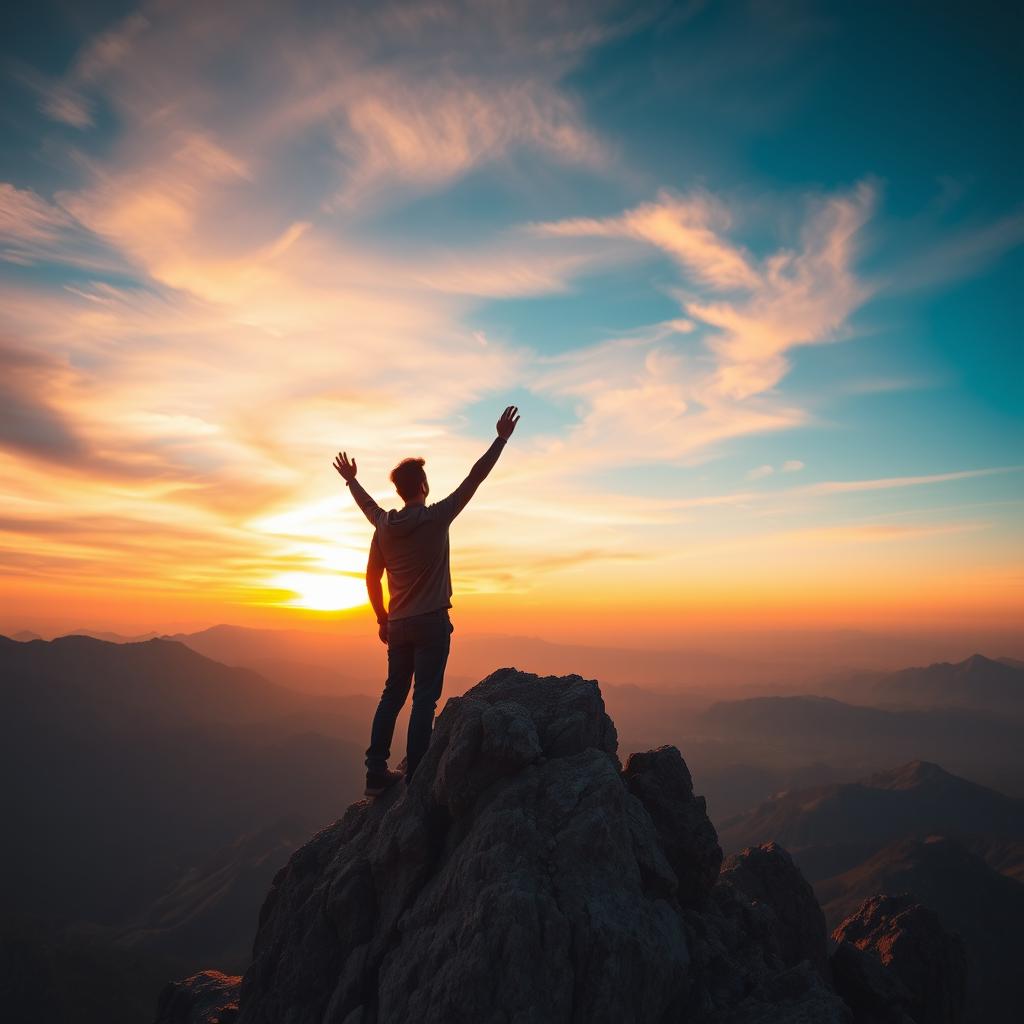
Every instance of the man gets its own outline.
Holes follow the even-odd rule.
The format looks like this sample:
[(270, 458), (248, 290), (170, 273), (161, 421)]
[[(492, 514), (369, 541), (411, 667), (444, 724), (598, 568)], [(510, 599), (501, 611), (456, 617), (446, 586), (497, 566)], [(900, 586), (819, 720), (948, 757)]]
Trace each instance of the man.
[[(422, 458), (404, 459), (389, 475), (404, 503), (403, 509), (383, 511), (356, 480), (357, 464), (342, 451), (333, 464), (374, 529), (366, 575), (367, 592), (378, 621), (380, 639), (388, 646), (388, 677), (373, 721), (369, 748), (366, 752), (366, 797), (376, 797), (402, 776), (387, 767), (396, 719), (415, 679), (407, 742), (406, 783), (410, 781), (428, 746), (450, 647), (452, 589), (449, 562), (449, 526), (492, 470), (519, 419), (517, 406), (507, 406), (497, 423), (497, 437), (456, 490), (439, 502), (426, 505), (429, 488)], [(381, 580), (386, 569), (391, 606), (385, 609)]]

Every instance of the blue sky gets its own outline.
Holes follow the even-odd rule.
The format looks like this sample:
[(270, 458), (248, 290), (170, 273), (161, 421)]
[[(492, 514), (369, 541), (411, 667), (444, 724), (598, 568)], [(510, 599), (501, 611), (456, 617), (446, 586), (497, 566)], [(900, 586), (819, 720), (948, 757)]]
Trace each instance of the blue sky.
[[(899, 592), (898, 614), (1013, 617), (1020, 608), (1024, 433), (1020, 302), (1022, 261), (1020, 16), (1003, 4), (605, 3), (303, 5), (301, 15), (272, 4), (34, 5), (6, 14), (0, 53), (0, 281), (7, 415), (0, 415), (0, 470), (15, 507), (0, 536), (7, 605), (112, 578), (166, 601), (194, 602), (199, 589), (238, 609), (272, 590), (284, 602), (342, 606), (359, 596), (351, 588), (325, 598), (339, 572), (359, 575), (364, 540), (324, 468), (336, 447), (361, 451), (369, 486), (387, 498), (386, 470), (412, 447), (426, 455), (443, 491), (481, 449), (502, 406), (517, 402), (524, 416), (506, 475), (490, 487), (487, 507), (505, 523), (496, 536), (485, 515), (464, 526), (467, 605), (494, 597), (519, 615), (547, 600), (582, 601), (607, 582), (638, 596), (635, 611), (723, 600), (718, 578), (760, 600), (780, 573), (794, 572), (806, 605), (819, 590), (844, 614), (832, 581), (846, 572), (861, 615), (872, 580), (914, 579)], [(959, 591), (967, 605), (935, 610), (919, 590)]]

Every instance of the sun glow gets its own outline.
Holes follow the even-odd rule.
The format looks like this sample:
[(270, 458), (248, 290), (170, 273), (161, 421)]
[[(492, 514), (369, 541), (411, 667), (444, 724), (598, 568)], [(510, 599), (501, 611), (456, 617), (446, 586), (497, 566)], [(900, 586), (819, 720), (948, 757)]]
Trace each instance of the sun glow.
[(308, 572), (286, 572), (278, 575), (267, 583), (276, 590), (291, 591), (294, 596), (289, 599), (274, 602), (282, 605), (318, 611), (339, 611), (357, 607), (367, 602), (365, 586), (362, 578), (340, 574), (320, 574)]

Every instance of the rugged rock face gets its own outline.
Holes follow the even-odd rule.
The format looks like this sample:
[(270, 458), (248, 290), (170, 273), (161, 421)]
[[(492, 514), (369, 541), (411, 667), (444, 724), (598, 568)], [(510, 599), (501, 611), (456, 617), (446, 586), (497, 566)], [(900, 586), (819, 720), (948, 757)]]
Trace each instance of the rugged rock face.
[[(399, 785), (374, 802), (359, 803), (295, 854), (277, 876), (260, 916), (252, 964), (243, 979), (237, 1024), (421, 1024), (687, 1022), (691, 1024), (853, 1024), (853, 1013), (828, 984), (824, 920), (808, 886), (786, 852), (773, 844), (746, 850), (723, 866), (717, 837), (678, 750), (668, 746), (618, 762), (616, 731), (606, 713), (597, 683), (577, 677), (539, 677), (504, 668), (447, 705), (437, 721), (430, 748), (409, 788)], [(209, 1024), (179, 993), (167, 991), (157, 1024)], [(195, 977), (182, 984), (186, 996), (200, 988)], [(890, 984), (881, 964), (875, 987)]]
[(449, 701), (437, 721), (431, 746), (408, 791), (399, 786), (374, 803), (360, 803), (296, 854), (278, 876), (262, 912), (252, 965), (243, 978), (240, 1024), (492, 1021), (848, 1021), (849, 1011), (806, 964), (789, 967), (778, 951), (793, 944), (776, 936), (777, 916), (735, 886), (714, 887), (721, 860), (717, 839), (678, 750), (669, 747), (633, 757), (623, 772), (616, 755), (617, 739), (596, 684), (574, 676), (541, 678), (507, 669), (496, 672), (462, 697)]
[(722, 853), (714, 827), (707, 817), (704, 797), (694, 797), (692, 781), (688, 768), (676, 748), (666, 746), (654, 751), (632, 754), (623, 774), (629, 791), (640, 800), (653, 822), (665, 854), (679, 882), (677, 896), (683, 905), (700, 905), (715, 884), (722, 862)]
[(226, 975), (216, 971), (203, 971), (182, 981), (169, 983), (160, 994), (155, 1024), (235, 1024), (238, 1014), (238, 1000), (240, 977)]
[(773, 932), (779, 945), (779, 954), (786, 965), (792, 967), (806, 960), (824, 977), (828, 977), (828, 959), (826, 921), (811, 886), (804, 878), (786, 850), (774, 843), (768, 843), (733, 856), (727, 860), (720, 876), (721, 883), (730, 885), (770, 910), (774, 924)]
[(845, 920), (832, 935), (839, 944), (833, 958), (835, 986), (856, 1013), (857, 1024), (885, 1024), (910, 1020), (918, 1024), (957, 1024), (963, 1019), (966, 987), (966, 958), (960, 937), (947, 931), (934, 913), (907, 896), (882, 896), (866, 899), (857, 912)]
[(834, 927), (857, 913), (866, 899), (879, 893), (912, 894), (913, 900), (936, 914), (944, 927), (962, 938), (967, 961), (966, 1023), (978, 1024), (1017, 1019), (1024, 1004), (1024, 977), (1018, 967), (1024, 958), (1024, 940), (1019, 923), (1024, 919), (1024, 884), (1000, 874), (954, 839), (931, 837), (925, 840), (904, 840), (887, 846), (855, 869), (815, 886), (828, 922)]

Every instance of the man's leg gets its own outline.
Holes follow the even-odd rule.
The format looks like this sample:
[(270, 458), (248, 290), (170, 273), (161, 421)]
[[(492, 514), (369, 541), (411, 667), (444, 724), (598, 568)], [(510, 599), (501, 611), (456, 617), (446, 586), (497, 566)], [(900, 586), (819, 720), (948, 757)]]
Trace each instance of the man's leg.
[(369, 772), (382, 773), (386, 771), (396, 719), (404, 704), (408, 695), (414, 671), (414, 646), (409, 643), (388, 643), (388, 677), (372, 723), (370, 745), (366, 752), (365, 764)]
[(436, 706), (442, 692), (444, 673), (450, 649), (451, 626), (447, 614), (438, 617), (422, 640), (416, 644), (414, 658), (415, 684), (408, 732), (406, 782), (410, 780), (429, 745)]

